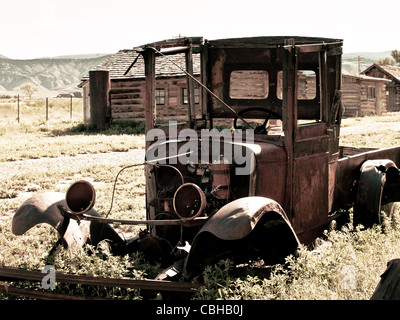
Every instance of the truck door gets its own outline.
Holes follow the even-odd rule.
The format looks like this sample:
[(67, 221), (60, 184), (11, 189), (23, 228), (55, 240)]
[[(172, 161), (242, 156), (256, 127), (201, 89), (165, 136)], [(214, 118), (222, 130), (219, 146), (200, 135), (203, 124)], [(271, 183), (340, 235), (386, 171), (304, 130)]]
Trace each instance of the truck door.
[(336, 76), (338, 59), (328, 59), (328, 48), (320, 45), (300, 46), (287, 46), (284, 60), (283, 77), (283, 104), (285, 139), (289, 161), (289, 172), (287, 194), (290, 210), (290, 219), (293, 227), (301, 242), (307, 242), (315, 237), (328, 223), (330, 184), (330, 177), (333, 173), (331, 165), (335, 163), (334, 158), (338, 150), (338, 127), (335, 121), (331, 121), (330, 109), (335, 95), (335, 90), (340, 90), (340, 82)]

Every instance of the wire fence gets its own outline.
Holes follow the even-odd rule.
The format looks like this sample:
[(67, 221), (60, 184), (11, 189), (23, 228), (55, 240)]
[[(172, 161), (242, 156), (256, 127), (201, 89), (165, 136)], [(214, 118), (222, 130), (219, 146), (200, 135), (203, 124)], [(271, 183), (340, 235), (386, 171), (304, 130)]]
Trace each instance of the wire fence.
[(0, 122), (19, 122), (27, 123), (48, 122), (77, 121), (83, 121), (83, 102), (82, 98), (76, 98), (72, 97), (68, 98), (41, 98), (29, 99), (21, 98), (19, 95), (13, 98), (0, 99)]

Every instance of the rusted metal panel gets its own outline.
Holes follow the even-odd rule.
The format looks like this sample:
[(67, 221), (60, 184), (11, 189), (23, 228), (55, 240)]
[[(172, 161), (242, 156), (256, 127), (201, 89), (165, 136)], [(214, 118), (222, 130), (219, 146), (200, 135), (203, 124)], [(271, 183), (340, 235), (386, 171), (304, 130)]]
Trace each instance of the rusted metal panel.
[(286, 256), (298, 247), (299, 241), (289, 222), (288, 218), (280, 205), (276, 202), (270, 199), (262, 197), (246, 197), (231, 202), (219, 210), (204, 226), (197, 234), (194, 240), (190, 251), (185, 263), (185, 270), (198, 270), (205, 265), (215, 263), (221, 259), (229, 258), (238, 263), (245, 262), (258, 257), (263, 259), (268, 264), (272, 264), (283, 263)]
[[(297, 45), (298, 51), (300, 53), (304, 53), (319, 52), (327, 49), (332, 50), (338, 48), (340, 49), (342, 45), (342, 42), (340, 41), (336, 41), (338, 42), (328, 43), (322, 43), (310, 45)], [(337, 52), (337, 51), (334, 52), (337, 54), (341, 53), (341, 51)]]
[(270, 47), (274, 48), (282, 46), (287, 45), (287, 40), (290, 40), (293, 44), (300, 45), (312, 45), (324, 43), (325, 44), (333, 43), (335, 47), (336, 46), (342, 46), (342, 40), (338, 39), (325, 38), (317, 37), (308, 37), (292, 36), (288, 37), (278, 36), (270, 36), (266, 37), (260, 36), (262, 37), (235, 38), (212, 40), (208, 40), (210, 47), (227, 48), (266, 48)]
[(283, 83), (282, 118), (283, 122), (284, 138), (285, 147), (287, 151), (288, 170), (285, 185), (285, 203), (284, 207), (290, 219), (293, 220), (294, 210), (294, 197), (293, 193), (294, 185), (294, 140), (296, 136), (297, 118), (297, 57), (294, 52), (292, 46), (284, 49), (283, 68)]
[(338, 160), (339, 158), (339, 153), (334, 153), (336, 154), (330, 155), (330, 159), (328, 165), (329, 178), (328, 183), (328, 213), (329, 213), (333, 212), (332, 207), (333, 207), (334, 197), (336, 185)]
[(256, 155), (256, 189), (255, 194), (275, 200), (284, 207), (285, 205), (285, 183), (288, 172), (287, 171), (287, 153), (283, 147), (265, 142), (259, 143), (260, 149), (260, 153)]
[[(187, 48), (187, 44), (188, 38), (184, 37), (180, 37), (178, 38), (170, 39), (149, 43), (144, 45), (137, 48), (136, 48), (138, 51), (144, 48), (150, 47), (159, 48), (157, 49), (171, 50), (171, 53), (175, 53), (174, 51), (178, 49), (185, 49)], [(204, 41), (203, 37), (190, 37), (191, 42), (193, 47), (198, 47), (202, 45)]]
[(188, 105), (188, 119), (190, 126), (190, 128), (194, 128), (196, 116), (195, 105), (194, 91), (193, 70), (193, 55), (191, 43), (191, 40), (188, 40), (189, 44), (188, 46), (188, 50), (185, 52), (186, 70), (189, 75), (187, 77), (187, 83)]
[(296, 140), (295, 146), (294, 149), (294, 153), (296, 158), (299, 158), (307, 156), (320, 154), (324, 154), (329, 152), (328, 136), (322, 136), (318, 137), (314, 138), (310, 138), (301, 140)]
[(329, 127), (326, 123), (314, 122), (310, 122), (305, 124), (297, 126), (296, 136), (296, 140), (314, 139), (317, 137), (327, 137), (328, 134), (327, 131)]
[(353, 155), (344, 157), (338, 160), (338, 163), (336, 173), (336, 183), (333, 201), (332, 212), (341, 209), (348, 209), (352, 207), (356, 196), (356, 189), (362, 163), (368, 160), (381, 159), (390, 159), (395, 163), (397, 167), (400, 167), (400, 146), (366, 151), (361, 148), (360, 153), (357, 154), (357, 150), (353, 150)]
[(143, 54), (145, 58), (145, 77), (146, 85), (145, 83), (146, 88), (145, 93), (145, 113), (146, 117), (145, 123), (146, 121), (145, 134), (154, 127), (156, 116), (155, 118), (156, 104), (156, 97), (155, 92), (156, 88), (155, 71), (155, 52), (151, 49), (146, 49)]
[(314, 240), (315, 234), (321, 231), (320, 229), (326, 226), (328, 222), (328, 171), (328, 153), (296, 158), (294, 161), (294, 182), (293, 195), (294, 199), (293, 214), (291, 221), (294, 229), (299, 236), (300, 241), (307, 243)]

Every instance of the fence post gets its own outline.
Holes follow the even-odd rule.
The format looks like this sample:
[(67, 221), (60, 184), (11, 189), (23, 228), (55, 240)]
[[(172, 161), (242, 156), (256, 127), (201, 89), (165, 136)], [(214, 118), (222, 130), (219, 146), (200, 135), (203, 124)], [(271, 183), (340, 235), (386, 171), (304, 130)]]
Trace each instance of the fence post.
[(48, 121), (48, 99), (46, 96), (46, 121)]
[(19, 124), (20, 121), (20, 106), (19, 99), (19, 95), (18, 93), (17, 100), (17, 120)]
[(72, 96), (71, 94), (70, 101), (70, 119), (72, 122)]

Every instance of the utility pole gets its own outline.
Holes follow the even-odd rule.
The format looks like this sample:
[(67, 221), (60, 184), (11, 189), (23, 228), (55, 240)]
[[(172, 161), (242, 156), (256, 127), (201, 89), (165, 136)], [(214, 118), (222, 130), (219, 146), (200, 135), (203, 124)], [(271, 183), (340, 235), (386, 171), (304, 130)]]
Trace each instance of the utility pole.
[(357, 57), (358, 71), (358, 77), (360, 75), (361, 71), (361, 58), (363, 57), (359, 56)]

